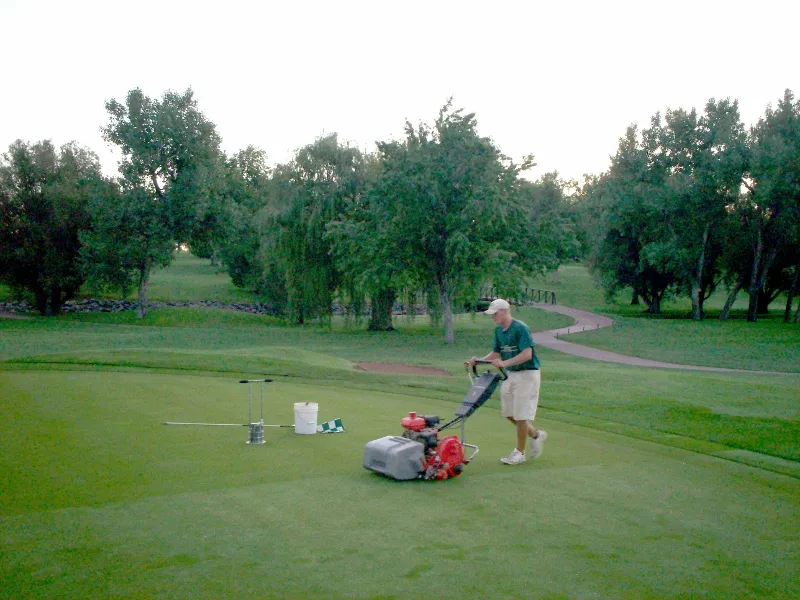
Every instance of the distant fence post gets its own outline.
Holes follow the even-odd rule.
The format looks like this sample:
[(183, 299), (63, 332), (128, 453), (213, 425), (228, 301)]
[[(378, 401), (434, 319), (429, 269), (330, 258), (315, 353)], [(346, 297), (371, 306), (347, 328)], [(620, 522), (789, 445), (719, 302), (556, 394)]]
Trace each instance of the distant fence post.
[[(554, 291), (525, 287), (520, 296), (509, 297), (509, 300), (516, 304), (523, 305), (527, 305), (536, 302), (542, 302), (555, 305), (557, 302), (556, 294)], [(480, 302), (489, 302), (497, 298), (497, 289), (491, 288), (478, 289)]]
[(525, 303), (532, 302), (542, 302), (552, 304), (557, 304), (556, 293), (552, 291), (533, 288), (529, 289), (525, 287)]

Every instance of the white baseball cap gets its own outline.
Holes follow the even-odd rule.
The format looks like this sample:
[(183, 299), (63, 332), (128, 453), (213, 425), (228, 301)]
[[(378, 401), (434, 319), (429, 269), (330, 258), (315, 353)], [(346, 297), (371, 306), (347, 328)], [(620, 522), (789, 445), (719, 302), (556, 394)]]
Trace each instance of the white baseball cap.
[(490, 303), (489, 308), (485, 312), (485, 314), (493, 315), (499, 310), (510, 310), (510, 305), (506, 300), (498, 298), (494, 300)]

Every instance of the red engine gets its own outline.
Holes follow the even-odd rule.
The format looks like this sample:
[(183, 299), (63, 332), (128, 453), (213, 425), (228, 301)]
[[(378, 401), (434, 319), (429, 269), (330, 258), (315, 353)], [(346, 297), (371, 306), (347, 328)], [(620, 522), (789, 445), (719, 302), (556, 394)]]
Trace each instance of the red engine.
[(441, 480), (458, 476), (462, 471), (465, 463), (463, 449), (461, 442), (457, 436), (449, 436), (439, 439), (439, 430), (437, 426), (440, 420), (437, 416), (417, 416), (415, 412), (410, 412), (408, 417), (404, 417), (401, 421), (404, 430), (403, 437), (419, 442), (425, 447), (423, 463), (424, 467), (423, 477), (427, 480)]

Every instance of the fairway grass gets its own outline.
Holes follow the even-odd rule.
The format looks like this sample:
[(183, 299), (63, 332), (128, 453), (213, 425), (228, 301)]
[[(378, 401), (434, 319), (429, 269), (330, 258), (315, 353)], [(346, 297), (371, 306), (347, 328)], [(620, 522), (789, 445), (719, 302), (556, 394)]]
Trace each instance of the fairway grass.
[[(800, 374), (737, 374), (648, 369), (585, 360), (540, 347), (543, 385), (536, 424), (550, 433), (541, 458), (513, 468), (498, 462), (514, 445), (514, 429), (499, 416), (499, 392), (467, 422), (467, 440), (482, 449), (460, 478), (442, 482), (396, 482), (363, 470), (361, 463), (365, 442), (401, 432), (399, 420), (411, 410), (450, 417), (469, 387), (462, 360), (489, 351), (493, 325), (483, 314), (456, 317), (456, 344), (448, 345), (427, 318), (397, 318), (395, 332), (366, 332), (363, 325), (335, 318), (330, 323), (291, 328), (271, 317), (207, 308), (164, 308), (138, 321), (131, 313), (66, 315), (54, 319), (0, 320), (0, 598), (413, 598), (676, 599), (680, 598), (795, 599), (800, 595)], [(755, 324), (642, 319), (619, 306), (615, 328), (569, 337), (575, 341), (655, 354), (652, 359), (695, 362), (705, 353), (713, 366), (799, 370), (796, 331), (769, 320)], [(291, 428), (264, 428), (265, 445), (247, 445), (248, 427), (165, 426), (164, 421), (247, 423), (249, 391), (240, 378), (274, 378), (264, 389), (264, 421), (269, 424), (292, 424), (294, 402), (319, 402), (319, 421), (342, 418), (346, 434), (297, 436)], [(192, 300), (228, 283), (209, 280), (208, 265), (182, 255), (166, 273), (183, 273), (184, 282), (165, 277), (161, 296)], [(406, 363), (443, 369), (451, 376), (412, 376), (356, 371), (358, 361)], [(526, 307), (516, 312), (535, 332), (569, 325), (570, 318)], [(558, 300), (585, 308), (595, 305), (596, 294), (585, 281)], [(569, 267), (560, 284), (586, 277), (586, 269)], [(260, 418), (260, 388), (254, 387), (253, 419)]]
[[(235, 287), (223, 266), (212, 267), (209, 259), (202, 259), (181, 251), (176, 253), (172, 264), (167, 267), (154, 270), (148, 284), (148, 300), (153, 301), (186, 301), (201, 300), (227, 302), (253, 302), (253, 296), (245, 290)], [(135, 291), (128, 296), (129, 299), (136, 299)]]
[(468, 438), (482, 450), (461, 478), (444, 482), (394, 482), (363, 470), (360, 462), (366, 441), (399, 432), (399, 418), (409, 410), (450, 415), (455, 403), (385, 391), (363, 391), (283, 379), (265, 387), (265, 421), (291, 423), (293, 401), (319, 401), (321, 419), (342, 417), (347, 434), (298, 436), (290, 429), (266, 429), (264, 446), (247, 446), (247, 428), (164, 427), (163, 420), (246, 422), (248, 390), (231, 378), (134, 372), (0, 372), (3, 395), (16, 401), (3, 404), (3, 472), (9, 475), (0, 498), (2, 598), (176, 598), (260, 596), (270, 598), (408, 598), (425, 589), (443, 590), (442, 597), (499, 598), (791, 598), (800, 595), (798, 545), (800, 480), (668, 446), (543, 418), (536, 422), (551, 434), (541, 459), (520, 467), (506, 467), (497, 460), (512, 444), (512, 430), (499, 415), (496, 397), (468, 421)]

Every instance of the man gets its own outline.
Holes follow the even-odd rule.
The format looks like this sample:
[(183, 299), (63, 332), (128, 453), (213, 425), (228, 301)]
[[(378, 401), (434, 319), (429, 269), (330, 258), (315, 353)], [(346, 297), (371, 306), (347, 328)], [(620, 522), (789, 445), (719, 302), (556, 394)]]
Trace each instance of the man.
[[(500, 460), (507, 465), (518, 465), (526, 462), (525, 450), (527, 438), (531, 438), (530, 458), (536, 458), (542, 453), (544, 441), (548, 438), (544, 430), (537, 430), (532, 424), (537, 410), (540, 384), (540, 363), (534, 349), (532, 337), (526, 324), (512, 318), (510, 304), (502, 299), (494, 299), (486, 311), (497, 325), (495, 329), (493, 350), (481, 360), (489, 360), (494, 367), (507, 369), (509, 378), (503, 382), (501, 390), (501, 414), (516, 426), (517, 447), (507, 456)], [(465, 362), (465, 366), (473, 366), (477, 360), (474, 356)]]

